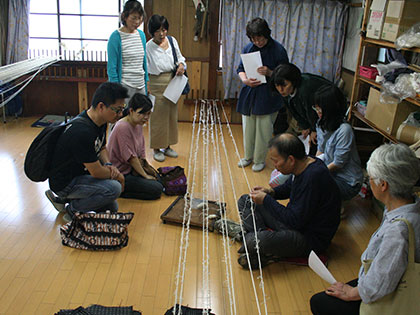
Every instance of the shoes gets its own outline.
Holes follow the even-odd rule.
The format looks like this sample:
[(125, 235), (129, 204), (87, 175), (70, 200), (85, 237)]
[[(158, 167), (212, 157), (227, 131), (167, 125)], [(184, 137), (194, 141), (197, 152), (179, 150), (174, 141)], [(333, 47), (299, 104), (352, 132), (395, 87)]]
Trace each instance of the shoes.
[(254, 172), (258, 172), (262, 171), (265, 167), (265, 163), (255, 163), (257, 164), (253, 164), (252, 169)]
[(159, 162), (163, 162), (165, 160), (165, 156), (164, 153), (159, 150), (154, 150), (154, 154), (153, 156), (155, 160)]
[(65, 201), (58, 197), (50, 190), (46, 190), (45, 193), (46, 196), (51, 203), (58, 212), (65, 212)]
[(223, 234), (223, 230), (222, 225), (224, 226), (225, 232), (226, 230), (226, 225), (227, 227), (227, 233), (229, 237), (239, 242), (242, 238), (242, 234), (240, 226), (238, 223), (228, 219), (219, 219), (214, 222), (214, 230), (218, 231), (221, 234)]
[(164, 150), (164, 155), (169, 156), (167, 157), (177, 158), (178, 156), (177, 152), (172, 149), (172, 148), (169, 147)]
[[(279, 260), (273, 257), (270, 257), (260, 254), (261, 265), (261, 269), (271, 263), (276, 262)], [(238, 259), (238, 263), (245, 269), (249, 269), (248, 261), (247, 258), (246, 254), (241, 254)], [(252, 270), (258, 270), (259, 268), (258, 256), (249, 256), (250, 264)]]
[(242, 167), (242, 168), (246, 167), (252, 163), (252, 159), (248, 159), (242, 158), (238, 163), (238, 167)]

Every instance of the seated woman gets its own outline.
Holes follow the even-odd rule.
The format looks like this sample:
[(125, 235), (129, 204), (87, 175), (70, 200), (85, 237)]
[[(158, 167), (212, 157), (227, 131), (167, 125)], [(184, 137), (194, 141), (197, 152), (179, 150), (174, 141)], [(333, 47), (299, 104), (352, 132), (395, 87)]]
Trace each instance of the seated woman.
[(342, 201), (346, 201), (352, 199), (360, 190), (363, 180), (363, 173), (359, 156), (357, 151), (354, 134), (351, 126), (345, 120), (345, 114), (347, 103), (345, 97), (337, 87), (331, 84), (320, 87), (314, 94), (314, 101), (315, 105), (313, 108), (319, 117), (316, 127), (318, 151), (317, 156), (322, 159), (327, 166), (336, 182), (339, 187)]
[(148, 120), (151, 114), (152, 104), (148, 97), (139, 93), (135, 93), (129, 102), (128, 108), (124, 110), (124, 117), (117, 122), (109, 138), (109, 142), (107, 146), (110, 156), (110, 160), (125, 177), (125, 190), (121, 193), (121, 197), (148, 200), (152, 200), (160, 198), (163, 188), (158, 175), (154, 169), (150, 166), (145, 157), (145, 145), (143, 133), (143, 126)]
[[(406, 222), (395, 220), (403, 218), (411, 223), (415, 236), (415, 262), (420, 263), (420, 198), (413, 196), (413, 187), (420, 176), (420, 164), (414, 153), (406, 146), (402, 144), (385, 144), (376, 149), (372, 154), (367, 165), (367, 171), (370, 177), (370, 183), (373, 194), (376, 198), (385, 204), (385, 208), (382, 222), (379, 228), (372, 236), (366, 249), (361, 258), (362, 262), (371, 261), (370, 266), (367, 270), (362, 266), (359, 272), (359, 278), (351, 281), (346, 284), (339, 282), (335, 283), (325, 291), (312, 296), (310, 303), (312, 312), (317, 315), (328, 314), (358, 314), (362, 303), (368, 304), (362, 306), (368, 308), (370, 303), (379, 302), (383, 298), (397, 290), (400, 281), (406, 270), (408, 262), (409, 234)], [(411, 307), (419, 307), (416, 302)]]

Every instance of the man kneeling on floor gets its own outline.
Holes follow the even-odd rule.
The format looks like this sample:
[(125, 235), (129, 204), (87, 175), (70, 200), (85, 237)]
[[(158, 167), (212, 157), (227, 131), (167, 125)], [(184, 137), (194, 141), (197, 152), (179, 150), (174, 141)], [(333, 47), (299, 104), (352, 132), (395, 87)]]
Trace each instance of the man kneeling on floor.
[[(306, 155), (303, 143), (294, 135), (286, 133), (271, 139), (269, 153), (276, 169), (284, 174), (293, 174), (283, 185), (273, 188), (254, 187), (249, 195), (243, 195), (237, 202), (246, 234), (243, 239), (246, 243), (249, 254), (251, 269), (258, 269), (258, 262), (254, 225), (251, 210), (253, 205), (262, 267), (273, 261), (294, 257), (308, 257), (311, 250), (321, 254), (327, 249), (339, 225), (341, 203), (339, 190), (327, 167), (321, 160)], [(239, 251), (241, 255), (238, 260), (239, 264), (244, 268), (248, 268), (248, 263), (245, 252), (244, 245)], [(287, 206), (280, 205), (276, 200), (286, 199), (290, 200)]]
[(107, 123), (114, 123), (121, 117), (124, 106), (124, 99), (128, 97), (127, 89), (118, 83), (107, 82), (100, 85), (94, 94), (90, 108), (77, 116), (59, 138), (55, 147), (51, 169), (55, 171), (50, 175), (49, 184), (51, 189), (45, 192), (47, 197), (58, 211), (67, 212), (62, 219), (70, 221), (75, 212), (84, 212), (89, 211), (104, 212), (108, 210), (115, 213), (118, 209), (118, 204), (116, 200), (124, 188), (124, 176), (110, 162), (106, 146)]

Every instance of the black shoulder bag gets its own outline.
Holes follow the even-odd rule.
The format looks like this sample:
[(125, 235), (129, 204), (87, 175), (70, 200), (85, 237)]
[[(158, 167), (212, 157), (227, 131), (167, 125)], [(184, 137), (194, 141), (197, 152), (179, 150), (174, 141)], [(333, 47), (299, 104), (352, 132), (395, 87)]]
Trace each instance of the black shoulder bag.
[[(168, 39), (172, 49), (172, 51), (174, 62), (175, 67), (172, 71), (174, 77), (176, 74), (177, 69), (178, 65), (178, 61), (175, 48), (173, 42), (173, 40), (171, 36), (167, 36)], [(182, 92), (183, 96), (184, 95), (188, 94), (190, 91), (190, 87), (189, 82), (188, 80)], [(184, 74), (187, 78), (188, 76), (186, 70), (185, 70)]]

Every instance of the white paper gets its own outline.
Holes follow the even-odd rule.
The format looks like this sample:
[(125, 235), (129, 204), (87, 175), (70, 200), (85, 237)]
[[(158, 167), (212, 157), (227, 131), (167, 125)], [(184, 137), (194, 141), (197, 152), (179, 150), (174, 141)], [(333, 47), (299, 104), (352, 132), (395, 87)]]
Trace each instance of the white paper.
[(175, 75), (173, 79), (170, 82), (164, 92), (163, 95), (165, 97), (175, 104), (177, 103), (181, 95), (184, 88), (187, 83), (188, 79), (185, 75), (179, 76)]
[(298, 138), (303, 142), (305, 149), (306, 154), (309, 154), (310, 148), (310, 138), (309, 134), (304, 140), (303, 135), (299, 135)]
[(256, 79), (260, 81), (262, 82), (260, 83), (266, 83), (266, 76), (262, 75), (257, 72), (257, 68), (263, 66), (260, 51), (255, 52), (246, 54), (241, 54), (241, 57), (245, 72), (248, 78)]
[(314, 251), (311, 251), (308, 261), (309, 263), (309, 267), (323, 279), (331, 284), (335, 283), (337, 282), (330, 272), (315, 253)]
[(152, 113), (154, 111), (155, 101), (156, 97), (153, 95), (149, 93), (148, 96), (148, 97), (150, 100), (152, 104), (152, 110), (151, 108)]

